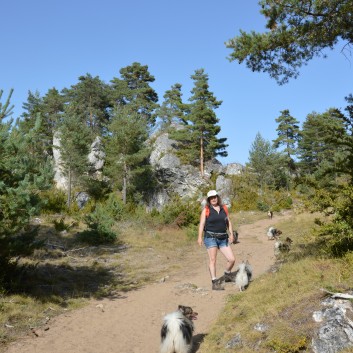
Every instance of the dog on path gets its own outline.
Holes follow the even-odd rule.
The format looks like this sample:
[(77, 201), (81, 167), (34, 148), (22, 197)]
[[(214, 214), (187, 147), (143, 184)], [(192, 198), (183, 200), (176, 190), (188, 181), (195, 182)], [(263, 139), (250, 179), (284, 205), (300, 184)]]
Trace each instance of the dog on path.
[(164, 319), (161, 331), (161, 338), (160, 353), (190, 353), (192, 348), (193, 342), (193, 337), (194, 325), (192, 321), (197, 319), (198, 313), (193, 311), (191, 307), (187, 306), (179, 305), (178, 310), (169, 314), (164, 317)]
[(282, 231), (274, 227), (270, 227), (267, 232), (268, 241), (269, 240), (277, 240), (282, 233)]
[(274, 245), (274, 252), (275, 256), (279, 256), (281, 253), (285, 253), (290, 251), (291, 245), (293, 242), (291, 238), (287, 237), (285, 240), (285, 241), (276, 240), (275, 244)]
[(247, 288), (252, 277), (252, 269), (248, 261), (244, 262), (244, 260), (242, 263), (238, 265), (238, 269), (236, 273), (235, 280), (235, 285), (240, 289), (238, 290), (243, 291)]

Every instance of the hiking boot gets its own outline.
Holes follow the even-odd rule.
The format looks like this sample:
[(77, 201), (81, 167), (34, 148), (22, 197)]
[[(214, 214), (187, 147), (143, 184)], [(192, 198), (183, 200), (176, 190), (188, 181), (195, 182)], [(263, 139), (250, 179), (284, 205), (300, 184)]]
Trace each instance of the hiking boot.
[(225, 282), (233, 282), (234, 280), (234, 279), (231, 272), (227, 273), (228, 272), (224, 272), (224, 278)]
[(224, 283), (218, 279), (215, 280), (212, 280), (212, 290), (224, 290), (224, 288), (222, 284)]

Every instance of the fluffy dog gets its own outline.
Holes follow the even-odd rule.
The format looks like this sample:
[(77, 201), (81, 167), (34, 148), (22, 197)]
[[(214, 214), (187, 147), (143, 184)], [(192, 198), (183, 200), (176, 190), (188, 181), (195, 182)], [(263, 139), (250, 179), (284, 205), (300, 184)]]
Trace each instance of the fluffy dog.
[(291, 238), (287, 237), (284, 241), (277, 240), (275, 243), (274, 248), (274, 252), (275, 256), (279, 256), (281, 254), (279, 253), (289, 252), (291, 245), (293, 242)]
[(178, 310), (165, 316), (163, 324), (161, 331), (161, 338), (160, 353), (190, 353), (193, 343), (192, 339), (193, 335), (194, 327), (192, 320), (196, 320), (198, 313), (193, 311), (191, 307), (187, 306), (179, 305)]
[(235, 284), (239, 289), (240, 291), (244, 291), (247, 287), (252, 277), (252, 269), (248, 261), (246, 262), (243, 261), (242, 263), (238, 265), (238, 270), (235, 277)]
[(281, 232), (280, 230), (273, 227), (270, 227), (267, 232), (268, 241), (269, 240), (271, 240), (278, 239), (278, 237), (282, 234), (282, 230)]

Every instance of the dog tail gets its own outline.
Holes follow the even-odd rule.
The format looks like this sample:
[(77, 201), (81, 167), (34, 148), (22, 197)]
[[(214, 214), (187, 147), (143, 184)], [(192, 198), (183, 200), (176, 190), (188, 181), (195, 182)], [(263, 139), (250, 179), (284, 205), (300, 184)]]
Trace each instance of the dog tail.
[(177, 313), (173, 313), (166, 316), (164, 323), (161, 330), (161, 338), (160, 353), (185, 352), (189, 352), (192, 343), (193, 325), (189, 320), (186, 320), (180, 316), (181, 314)]

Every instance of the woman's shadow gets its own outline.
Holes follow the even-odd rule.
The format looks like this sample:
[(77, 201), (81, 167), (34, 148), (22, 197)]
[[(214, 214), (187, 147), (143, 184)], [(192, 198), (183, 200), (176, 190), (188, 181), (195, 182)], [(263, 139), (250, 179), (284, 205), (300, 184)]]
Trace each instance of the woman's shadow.
[(195, 353), (199, 350), (200, 346), (204, 340), (207, 334), (204, 334), (200, 333), (202, 334), (198, 334), (194, 336), (193, 337), (193, 346), (191, 351), (189, 352), (191, 353)]

